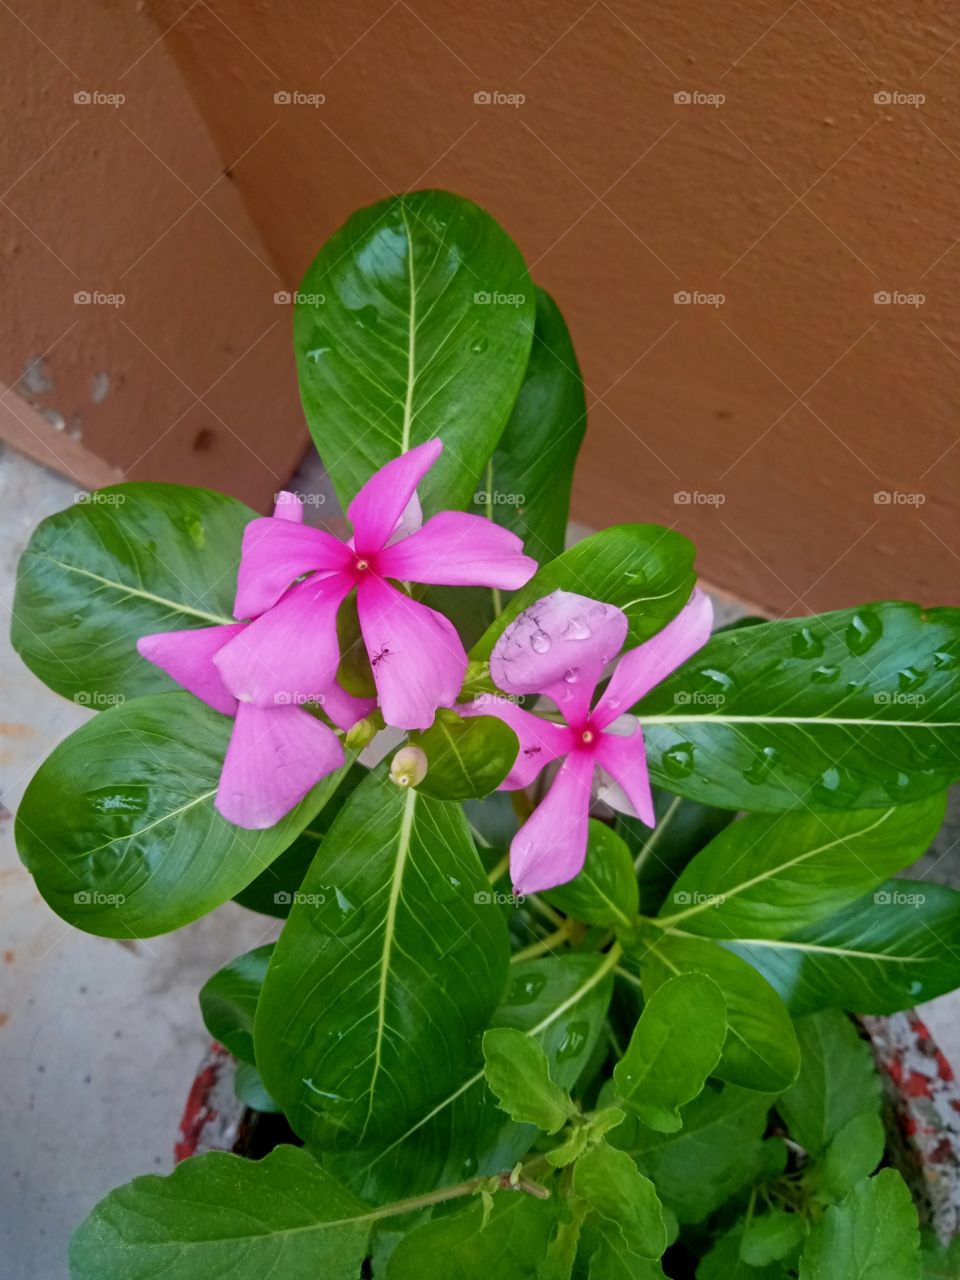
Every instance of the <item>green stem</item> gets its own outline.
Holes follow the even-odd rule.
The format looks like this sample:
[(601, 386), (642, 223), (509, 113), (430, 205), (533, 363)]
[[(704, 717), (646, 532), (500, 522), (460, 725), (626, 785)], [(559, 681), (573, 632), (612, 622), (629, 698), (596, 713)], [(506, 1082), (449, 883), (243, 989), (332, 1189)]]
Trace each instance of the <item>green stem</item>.
[(489, 884), (493, 885), (497, 883), (509, 868), (510, 857), (508, 851), (488, 873)]
[(558, 946), (568, 941), (579, 926), (577, 921), (568, 919), (564, 924), (547, 936), (511, 955), (510, 964), (534, 958), (543, 954), (551, 952)]
[(668, 827), (675, 813), (682, 801), (682, 797), (675, 796), (662, 819), (651, 833), (636, 857), (634, 864), (635, 872), (639, 873)]

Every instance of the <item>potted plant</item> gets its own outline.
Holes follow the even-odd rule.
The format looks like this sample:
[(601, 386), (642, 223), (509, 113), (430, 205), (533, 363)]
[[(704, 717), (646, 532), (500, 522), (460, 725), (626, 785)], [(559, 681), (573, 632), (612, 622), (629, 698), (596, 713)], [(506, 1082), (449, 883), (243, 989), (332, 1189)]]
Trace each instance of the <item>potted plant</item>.
[[(282, 493), (266, 518), (223, 494), (166, 484), (117, 485), (40, 524), (20, 565), (13, 642), (29, 668), (55, 690), (103, 710), (56, 748), (31, 781), (17, 817), (18, 850), (51, 908), (75, 926), (108, 937), (147, 936), (178, 928), (231, 898), (285, 919), (278, 943), (243, 956), (211, 979), (201, 995), (207, 1025), (238, 1059), (237, 1088), (258, 1114), (276, 1113), (256, 1159), (212, 1151), (113, 1191), (77, 1230), (70, 1254), (74, 1280), (355, 1277), (721, 1277), (898, 1280), (922, 1275), (918, 1210), (900, 1173), (886, 1162), (879, 1075), (851, 1013), (884, 1015), (960, 985), (960, 898), (951, 890), (896, 879), (936, 835), (960, 756), (960, 610), (890, 602), (712, 631), (711, 601), (696, 585), (691, 544), (675, 529), (622, 524), (563, 549), (572, 471), (586, 422), (583, 391), (570, 339), (555, 303), (531, 283), (518, 249), (485, 211), (454, 195), (429, 190), (358, 211), (314, 259), (295, 302), (294, 345), (306, 418), (350, 522), (341, 537), (305, 525), (298, 495)], [(947, 1250), (929, 1238), (926, 1263), (945, 1273)]]

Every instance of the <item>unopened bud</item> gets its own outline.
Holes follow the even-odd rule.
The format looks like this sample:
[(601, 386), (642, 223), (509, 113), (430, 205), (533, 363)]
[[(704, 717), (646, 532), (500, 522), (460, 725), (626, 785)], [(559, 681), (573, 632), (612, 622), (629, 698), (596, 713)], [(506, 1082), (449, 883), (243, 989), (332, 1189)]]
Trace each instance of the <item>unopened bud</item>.
[(392, 761), (390, 771), (393, 782), (402, 787), (415, 786), (422, 782), (427, 773), (428, 763), (427, 756), (421, 748), (408, 745), (397, 752)]
[(348, 749), (355, 750), (361, 750), (369, 744), (377, 733), (377, 727), (369, 716), (356, 722), (348, 732), (345, 739), (345, 744)]

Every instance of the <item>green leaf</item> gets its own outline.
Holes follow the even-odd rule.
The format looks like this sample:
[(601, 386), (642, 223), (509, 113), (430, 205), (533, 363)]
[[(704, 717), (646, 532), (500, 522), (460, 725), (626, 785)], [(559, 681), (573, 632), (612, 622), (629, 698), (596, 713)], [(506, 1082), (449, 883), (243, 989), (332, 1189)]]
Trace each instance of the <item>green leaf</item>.
[(827, 1010), (798, 1020), (795, 1025), (801, 1052), (801, 1072), (793, 1086), (783, 1094), (777, 1105), (794, 1139), (812, 1155), (819, 1155), (851, 1119), (863, 1113), (878, 1113), (880, 1104), (880, 1083), (869, 1047), (860, 1037), (850, 1019), (838, 1010)]
[(874, 1172), (883, 1157), (885, 1145), (885, 1130), (880, 1116), (875, 1110), (855, 1115), (843, 1125), (830, 1141), (820, 1165), (813, 1171), (812, 1180), (819, 1197), (831, 1201), (840, 1201), (860, 1181)]
[(695, 934), (720, 938), (781, 938), (842, 908), (882, 883), (890, 875), (915, 861), (927, 848), (943, 822), (945, 795), (934, 795), (911, 804), (879, 810), (838, 812), (826, 818), (810, 811), (773, 815), (748, 815), (727, 827), (691, 861), (679, 878), (661, 916)]
[(762, 1141), (773, 1096), (728, 1085), (719, 1090), (710, 1086), (682, 1110), (683, 1128), (677, 1133), (667, 1135), (635, 1122), (631, 1133), (629, 1119), (613, 1135), (618, 1146), (627, 1145), (642, 1171), (652, 1179), (663, 1202), (675, 1212), (681, 1223), (700, 1222), (743, 1187), (760, 1177), (768, 1167), (770, 1143)]
[(621, 837), (606, 823), (593, 819), (589, 821), (587, 853), (583, 869), (574, 879), (559, 887), (548, 891), (543, 895), (549, 903), (574, 919), (590, 924), (629, 928), (635, 924), (638, 907), (638, 890), (630, 852)]
[(214, 974), (200, 990), (199, 1001), (204, 1024), (212, 1036), (221, 1043), (237, 1058), (249, 1064), (255, 1064), (253, 1029), (257, 1004), (274, 947), (272, 943), (257, 948), (234, 959)]
[(947, 1246), (941, 1243), (932, 1227), (926, 1225), (921, 1228), (922, 1271), (923, 1280), (960, 1280), (960, 1235), (955, 1235)]
[(734, 809), (775, 812), (803, 803), (816, 810), (879, 809), (943, 790), (960, 772), (960, 688), (955, 669), (960, 657), (960, 609), (921, 610), (917, 605), (888, 602), (806, 618), (783, 620), (714, 635), (704, 648), (636, 707), (644, 732), (653, 782), (690, 798)]
[(898, 879), (886, 882), (872, 895), (815, 924), (790, 935), (780, 942), (752, 939), (723, 944), (748, 960), (780, 994), (794, 1015), (829, 1007), (846, 1007), (861, 1013), (884, 1014), (900, 1010), (960, 987), (960, 892), (931, 883)]
[(721, 1060), (714, 1072), (719, 1078), (751, 1089), (778, 1092), (792, 1085), (799, 1068), (799, 1049), (790, 1017), (782, 1000), (756, 970), (731, 952), (710, 942), (671, 931), (662, 935), (640, 958), (641, 979), (645, 991), (652, 992), (675, 974), (692, 972), (706, 974), (719, 986), (726, 1003), (727, 1035)]
[[(720, 1237), (702, 1258), (696, 1269), (696, 1280), (787, 1280), (788, 1274), (778, 1261), (758, 1267), (744, 1260), (740, 1252), (744, 1237), (745, 1222), (741, 1221)], [(798, 1218), (798, 1222), (802, 1227), (802, 1220)]]
[(892, 1169), (884, 1169), (874, 1177), (862, 1180), (840, 1204), (828, 1208), (823, 1218), (812, 1230), (801, 1257), (800, 1280), (920, 1280), (921, 1268), (918, 1216), (909, 1191), (900, 1174)]
[[(465, 1177), (499, 1173), (514, 1166), (539, 1136), (537, 1128), (507, 1119), (485, 1080), (478, 1042), (476, 1060), (447, 1094), (413, 1121), (403, 1133), (377, 1151), (338, 1156), (330, 1163), (336, 1174), (366, 1198), (380, 1202), (459, 1182)], [(509, 988), (491, 1019), (491, 1025), (518, 1028), (537, 1040), (546, 1052), (552, 1077), (563, 1089), (572, 1089), (587, 1065), (599, 1037), (610, 1000), (613, 960), (605, 956), (565, 954), (511, 965)]]
[(370, 1227), (377, 1214), (344, 1189), (302, 1149), (280, 1145), (260, 1162), (214, 1152), (183, 1161), (169, 1176), (142, 1176), (115, 1190), (102, 1200), (73, 1236), (70, 1249), (71, 1280), (182, 1280), (229, 1275), (232, 1280), (261, 1280), (271, 1272), (285, 1280), (356, 1280), (364, 1257)]
[(495, 716), (461, 717), (454, 711), (440, 709), (432, 726), (427, 730), (409, 735), (411, 743), (421, 748), (427, 754), (428, 768), (426, 776), (417, 788), (421, 793), (442, 800), (453, 801), (482, 798), (496, 789), (506, 776), (515, 761), (519, 747), (517, 735), (508, 725)]
[(486, 1082), (498, 1099), (503, 1110), (516, 1121), (535, 1125), (549, 1134), (557, 1133), (576, 1111), (568, 1092), (553, 1081), (550, 1074), (550, 1063), (542, 1046), (535, 1039), (515, 1028), (503, 1027), (486, 1030), (483, 1039)]
[(617, 1098), (648, 1126), (666, 1132), (675, 1132), (682, 1123), (679, 1108), (697, 1096), (720, 1059), (727, 1030), (725, 1000), (716, 982), (702, 974), (690, 973), (674, 977), (655, 990), (647, 1002), (624, 1055), (613, 1070)]
[(483, 466), (497, 443), (516, 399), (528, 360), (534, 320), (534, 290), (517, 247), (489, 215), (469, 201), (442, 191), (422, 191), (390, 198), (356, 212), (324, 246), (304, 276), (294, 316), (294, 345), (302, 401), (310, 430), (344, 506), (374, 471), (412, 446), (440, 435), (447, 447), (418, 490), (426, 512), (463, 507), (475, 491)]
[(665, 1280), (665, 1274), (658, 1260), (642, 1258), (628, 1248), (622, 1232), (617, 1225), (597, 1217), (587, 1228), (584, 1234), (585, 1246), (584, 1252), (590, 1253), (588, 1280)]
[(102, 489), (67, 510), (45, 519), (36, 529), (19, 563), (11, 632), (12, 645), (29, 668), (51, 688), (81, 704), (100, 711), (126, 698), (172, 690), (174, 681), (136, 653), (136, 639), (150, 633), (231, 623), (242, 532), (257, 513), (235, 499), (204, 489), (161, 483), (130, 483)]
[(281, 1109), (268, 1093), (255, 1066), (248, 1062), (241, 1061), (236, 1064), (234, 1083), (234, 1089), (237, 1096), (246, 1106), (262, 1113), (271, 1114), (280, 1113)]
[(629, 624), (627, 647), (634, 646), (661, 630), (688, 600), (695, 582), (693, 567), (694, 547), (680, 534), (655, 525), (627, 524), (611, 527), (584, 539), (542, 568), (510, 601), (506, 608), (471, 650), (473, 660), (486, 660), (503, 630), (529, 605), (558, 589), (577, 593), (614, 605), (626, 613)]
[(233, 826), (216, 812), (214, 801), (233, 722), (184, 691), (140, 698), (115, 707), (83, 725), (55, 748), (30, 782), (17, 814), (16, 837), (19, 854), (48, 904), (63, 919), (86, 931), (109, 937), (146, 937), (178, 928), (222, 904), (248, 884), (287, 847), (337, 789), (343, 771), (328, 775), (274, 828), (253, 831)]
[(657, 826), (652, 830), (636, 818), (617, 813), (616, 830), (625, 838), (633, 856), (640, 897), (640, 910), (647, 915), (654, 914), (663, 902), (678, 876), (693, 856), (728, 824), (734, 817), (732, 812), (703, 805), (655, 787), (653, 793)]
[(745, 1228), (740, 1243), (740, 1257), (752, 1267), (764, 1267), (771, 1263), (788, 1257), (802, 1244), (805, 1234), (805, 1223), (803, 1217), (796, 1213), (781, 1209), (773, 1209), (752, 1219)]
[(255, 1033), (258, 1066), (269, 1091), (282, 1106), (295, 1131), (312, 1144), (337, 1150), (394, 1137), (461, 1080), (468, 1065), (469, 1041), (487, 1022), (501, 994), (507, 970), (508, 942), (501, 913), (484, 901), (489, 888), (459, 809), (396, 787), (381, 768), (357, 788), (327, 834), (277, 944), (258, 1005)]
[(409, 1233), (391, 1255), (386, 1274), (386, 1280), (466, 1280), (534, 1280), (545, 1257), (557, 1214), (555, 1204), (524, 1193), (506, 1190), (495, 1193), (492, 1213), (485, 1224), (482, 1203), (477, 1199), (467, 1208), (439, 1217)]
[(645, 1259), (659, 1259), (667, 1245), (667, 1236), (659, 1200), (653, 1183), (639, 1171), (631, 1156), (601, 1141), (579, 1158), (573, 1168), (573, 1191), (607, 1222), (619, 1227), (627, 1249)]

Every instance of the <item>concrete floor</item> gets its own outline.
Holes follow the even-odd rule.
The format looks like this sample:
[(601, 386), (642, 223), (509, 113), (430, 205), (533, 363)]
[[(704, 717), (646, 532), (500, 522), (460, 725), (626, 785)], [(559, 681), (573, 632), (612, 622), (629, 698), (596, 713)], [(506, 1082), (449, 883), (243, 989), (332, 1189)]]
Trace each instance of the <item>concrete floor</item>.
[[(4, 1159), (0, 1165), (0, 1255), (4, 1280), (65, 1280), (67, 1237), (96, 1201), (114, 1186), (141, 1173), (169, 1170), (181, 1111), (196, 1066), (209, 1042), (198, 1011), (197, 990), (214, 971), (234, 955), (275, 938), (278, 924), (231, 904), (178, 933), (129, 945), (72, 931), (45, 906), (16, 857), (11, 816), (37, 763), (90, 713), (48, 691), (23, 666), (10, 647), (8, 637), (16, 562), (38, 520), (73, 501), (74, 486), (8, 450), (0, 452), (0, 903), (0, 1095)], [(949, 1058), (960, 1066), (960, 998), (950, 995), (923, 1007), (925, 1017)], [(952, 820), (920, 871), (933, 879), (960, 884), (960, 859), (955, 850), (960, 813), (954, 804)], [(318, 516), (332, 514), (333, 501), (315, 462), (294, 478), (290, 487), (326, 497), (310, 510)]]

